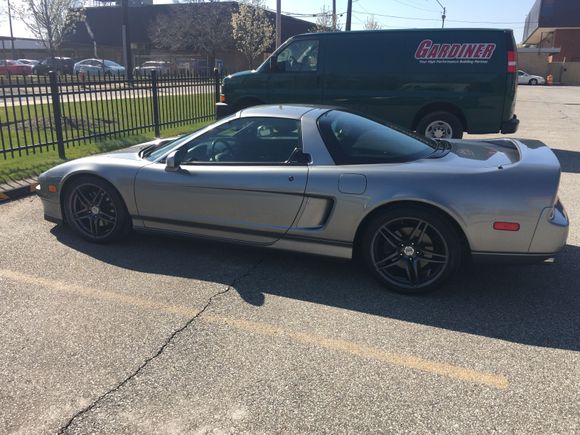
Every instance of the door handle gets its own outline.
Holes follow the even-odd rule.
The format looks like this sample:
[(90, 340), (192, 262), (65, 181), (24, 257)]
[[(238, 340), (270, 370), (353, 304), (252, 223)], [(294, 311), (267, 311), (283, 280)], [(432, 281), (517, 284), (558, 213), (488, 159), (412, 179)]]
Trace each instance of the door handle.
[(292, 182), (294, 181), (294, 176), (289, 176), (288, 179), (291, 183)]

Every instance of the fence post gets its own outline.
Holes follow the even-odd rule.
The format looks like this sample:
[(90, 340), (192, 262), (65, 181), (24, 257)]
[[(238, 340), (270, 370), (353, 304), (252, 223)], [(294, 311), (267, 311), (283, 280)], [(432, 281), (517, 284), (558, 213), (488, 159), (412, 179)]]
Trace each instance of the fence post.
[(214, 81), (215, 102), (217, 103), (220, 102), (220, 76), (219, 71), (217, 67), (215, 67), (213, 71)]
[(153, 107), (153, 117), (155, 135), (156, 139), (160, 137), (160, 130), (159, 111), (158, 88), (157, 72), (154, 68), (151, 72), (152, 95)]
[(60, 159), (66, 159), (64, 144), (62, 124), (62, 120), (59, 91), (56, 72), (50, 70), (49, 75), (49, 79), (51, 94), (53, 110), (54, 122), (54, 126), (56, 134), (58, 154)]

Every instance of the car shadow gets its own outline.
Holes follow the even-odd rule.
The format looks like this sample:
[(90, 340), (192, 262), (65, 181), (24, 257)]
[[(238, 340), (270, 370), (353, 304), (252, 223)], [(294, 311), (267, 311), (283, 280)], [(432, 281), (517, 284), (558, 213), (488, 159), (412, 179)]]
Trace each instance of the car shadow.
[(580, 247), (567, 245), (553, 264), (523, 265), (502, 265), (494, 264), (466, 265), (454, 279), (435, 292), (411, 297), (386, 291), (358, 263), (321, 257), (196, 240), (171, 238), (137, 233), (114, 245), (95, 245), (82, 240), (65, 227), (57, 226), (52, 229), (53, 235), (63, 244), (99, 260), (128, 270), (231, 284), (225, 280), (223, 270), (228, 267), (247, 268), (259, 264), (251, 273), (236, 282), (234, 287), (244, 301), (255, 306), (263, 305), (266, 294), (275, 295), (430, 326), (530, 345), (580, 351), (580, 267)]
[(556, 154), (557, 157), (560, 162), (562, 171), (570, 173), (580, 173), (580, 152), (566, 150), (556, 149), (551, 150)]

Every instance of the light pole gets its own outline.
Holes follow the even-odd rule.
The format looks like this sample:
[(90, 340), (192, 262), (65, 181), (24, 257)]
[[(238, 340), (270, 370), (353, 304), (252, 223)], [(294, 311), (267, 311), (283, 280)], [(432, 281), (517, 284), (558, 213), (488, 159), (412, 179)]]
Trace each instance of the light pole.
[(14, 42), (13, 31), (11, 13), (11, 9), (10, 0), (7, 0), (8, 13), (9, 27), (10, 33), (11, 47), (11, 51), (12, 59), (16, 59), (16, 56)]
[(436, 0), (439, 5), (442, 9), (442, 16), (441, 14), (442, 22), (442, 28), (444, 28), (444, 25), (446, 17), (446, 7), (442, 5), (440, 1), (438, 0)]

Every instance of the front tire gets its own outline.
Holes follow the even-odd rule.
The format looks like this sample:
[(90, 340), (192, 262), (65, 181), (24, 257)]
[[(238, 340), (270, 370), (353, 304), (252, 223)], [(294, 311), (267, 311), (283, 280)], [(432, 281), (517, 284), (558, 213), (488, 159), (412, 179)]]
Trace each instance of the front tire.
[(385, 210), (372, 219), (364, 231), (361, 246), (364, 263), (375, 277), (388, 288), (397, 292), (408, 294), (427, 292), (438, 287), (456, 271), (460, 264), (462, 256), (462, 246), (460, 237), (455, 228), (444, 215), (419, 206), (405, 206)]
[(98, 177), (86, 176), (74, 180), (66, 188), (64, 199), (64, 208), (67, 224), (79, 235), (89, 241), (96, 243), (106, 243), (117, 239), (126, 232), (129, 226), (129, 216), (122, 198), (113, 186)]
[(529, 84), (530, 85), (534, 86), (538, 84), (538, 80), (536, 79), (530, 79)]
[(455, 138), (460, 139), (463, 135), (463, 126), (458, 117), (448, 112), (442, 111), (432, 112), (425, 116), (418, 122), (416, 130), (419, 134), (432, 139), (446, 139)]

